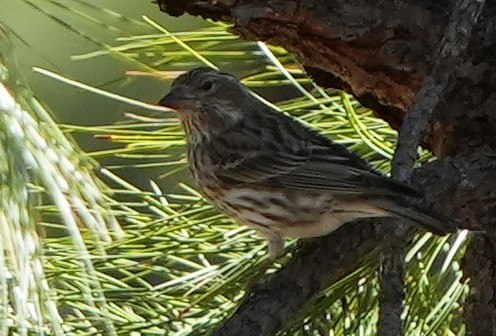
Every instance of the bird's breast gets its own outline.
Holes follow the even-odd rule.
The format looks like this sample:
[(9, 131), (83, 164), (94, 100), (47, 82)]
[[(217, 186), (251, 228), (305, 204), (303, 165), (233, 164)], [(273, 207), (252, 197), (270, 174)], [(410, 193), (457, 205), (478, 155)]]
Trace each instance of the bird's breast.
[(193, 180), (205, 197), (212, 202), (217, 205), (219, 198), (222, 194), (223, 187), (212, 172), (214, 171), (212, 163), (207, 153), (202, 148), (188, 147), (188, 159), (189, 169)]
[(275, 188), (271, 188), (250, 184), (242, 185), (223, 190), (222, 194), (216, 201), (219, 207), (232, 217), (245, 224), (258, 228), (266, 228), (278, 232), (283, 235), (288, 236), (285, 231), (290, 228), (310, 226), (319, 221), (330, 200), (329, 195), (309, 195), (304, 193)]
[(246, 183), (233, 185), (219, 181), (213, 173), (214, 169), (209, 158), (204, 156), (201, 151), (190, 151), (188, 155), (189, 165), (193, 179), (205, 197), (218, 208), (232, 218), (246, 225), (259, 229), (268, 229), (284, 236), (303, 238), (321, 236), (333, 231), (352, 218), (348, 219), (348, 213), (339, 213), (339, 204), (330, 193), (312, 192), (288, 189), (283, 186), (272, 187), (255, 183)]

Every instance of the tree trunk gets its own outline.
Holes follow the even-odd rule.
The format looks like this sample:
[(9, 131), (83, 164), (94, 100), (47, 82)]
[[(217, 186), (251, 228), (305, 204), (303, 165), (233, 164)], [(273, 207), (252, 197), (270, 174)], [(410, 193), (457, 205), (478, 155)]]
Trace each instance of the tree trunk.
[[(399, 129), (412, 100), (435, 68), (434, 60), (455, 5), (455, 0), (398, 0), (394, 1), (361, 0), (158, 0), (161, 10), (175, 16), (185, 13), (234, 23), (233, 31), (247, 39), (260, 40), (283, 47), (296, 54), (308, 73), (322, 86), (340, 88), (347, 91), (390, 123), (393, 128)], [(465, 312), (468, 334), (478, 336), (496, 335), (496, 140), (496, 6), (496, 2), (488, 2), (470, 37), (467, 50), (449, 70), (454, 72), (424, 132), (423, 145), (432, 150), (439, 159), (415, 171), (413, 182), (426, 191), (428, 201), (439, 211), (470, 228), (484, 230), (485, 234), (476, 235), (468, 249), (463, 267), (466, 276), (471, 279), (472, 294), (465, 308)], [(250, 327), (254, 335), (271, 335), (283, 324), (292, 317), (301, 305), (352, 268), (367, 254), (376, 251), (381, 239), (370, 226), (367, 234), (357, 233), (355, 227), (345, 227), (334, 234), (321, 239), (322, 243), (307, 247), (267, 283), (257, 289), (218, 335), (243, 335), (240, 331)], [(336, 245), (343, 250), (327, 248)]]

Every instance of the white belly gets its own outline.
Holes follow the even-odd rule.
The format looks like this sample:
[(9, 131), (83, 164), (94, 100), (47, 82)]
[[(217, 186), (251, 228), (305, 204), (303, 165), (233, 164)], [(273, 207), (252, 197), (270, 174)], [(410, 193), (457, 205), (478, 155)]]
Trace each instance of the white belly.
[(304, 225), (283, 227), (278, 230), (282, 236), (290, 237), (295, 238), (310, 238), (315, 237), (324, 236), (336, 230), (348, 221), (342, 221), (341, 219), (331, 215), (323, 215), (320, 221), (312, 223), (307, 223)]
[[(336, 230), (344, 224), (360, 218), (383, 217), (387, 217), (388, 213), (382, 210), (372, 206), (368, 206), (362, 203), (359, 204), (351, 202), (343, 203), (333, 202), (332, 207), (328, 213), (324, 213), (319, 219), (313, 222), (295, 226), (284, 226), (279, 229), (279, 233), (283, 236), (298, 238), (312, 238), (327, 235)], [(360, 212), (357, 212), (357, 208), (359, 205)]]
[(314, 195), (310, 197), (306, 194), (297, 192), (289, 195), (286, 191), (277, 192), (266, 190), (256, 190), (239, 188), (226, 191), (221, 198), (217, 200), (217, 205), (231, 216), (243, 223), (254, 228), (268, 230), (283, 236), (297, 238), (307, 238), (323, 236), (335, 231), (344, 224), (359, 218), (380, 217), (387, 216), (387, 213), (362, 201), (344, 200), (336, 200), (329, 194)]

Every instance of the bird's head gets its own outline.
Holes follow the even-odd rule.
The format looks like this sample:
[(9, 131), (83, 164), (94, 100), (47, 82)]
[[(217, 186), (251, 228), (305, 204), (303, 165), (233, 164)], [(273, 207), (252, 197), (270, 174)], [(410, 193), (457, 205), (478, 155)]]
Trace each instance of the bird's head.
[(159, 105), (174, 109), (178, 112), (181, 120), (185, 126), (187, 134), (191, 136), (198, 132), (204, 135), (208, 135), (214, 133), (220, 133), (242, 119), (246, 113), (243, 109), (247, 100), (254, 99), (246, 88), (233, 76), (227, 73), (220, 72), (210, 68), (201, 67), (190, 71), (181, 75), (175, 79), (168, 94), (160, 100)]

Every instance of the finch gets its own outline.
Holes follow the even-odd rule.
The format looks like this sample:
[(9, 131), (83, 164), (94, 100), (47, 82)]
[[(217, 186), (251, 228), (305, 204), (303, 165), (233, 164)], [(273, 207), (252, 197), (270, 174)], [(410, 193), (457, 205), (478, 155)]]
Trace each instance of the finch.
[(270, 258), (274, 260), (282, 254), (284, 249), (283, 237), (306, 238), (327, 235), (346, 223), (360, 218), (379, 217), (397, 217), (412, 222), (440, 235), (455, 231), (455, 227), (443, 217), (429, 210), (416, 206), (414, 200), (423, 197), (418, 192), (372, 170), (365, 161), (342, 146), (321, 135), (293, 118), (285, 115), (262, 103), (235, 77), (230, 74), (203, 67), (189, 71), (175, 79), (168, 94), (160, 100), (159, 104), (177, 111), (187, 136), (187, 154), (190, 170), (194, 180), (204, 196), (219, 209), (238, 221), (258, 230), (267, 238)]

